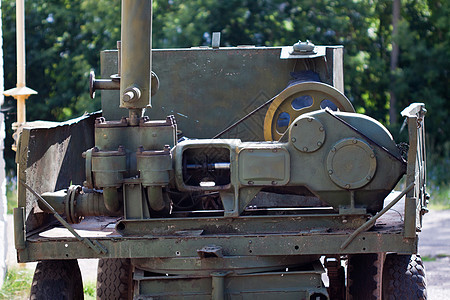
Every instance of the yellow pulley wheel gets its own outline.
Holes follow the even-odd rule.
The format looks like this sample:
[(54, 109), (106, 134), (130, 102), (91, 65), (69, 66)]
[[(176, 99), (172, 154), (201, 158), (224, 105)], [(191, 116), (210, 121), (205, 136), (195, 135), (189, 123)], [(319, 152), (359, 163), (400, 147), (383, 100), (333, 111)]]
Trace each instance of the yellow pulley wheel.
[(345, 95), (330, 85), (318, 82), (303, 82), (289, 86), (279, 94), (276, 97), (269, 107), (264, 120), (264, 137), (266, 141), (278, 141), (296, 118), (303, 114), (328, 107), (333, 110), (337, 110), (345, 112), (355, 112), (354, 107)]

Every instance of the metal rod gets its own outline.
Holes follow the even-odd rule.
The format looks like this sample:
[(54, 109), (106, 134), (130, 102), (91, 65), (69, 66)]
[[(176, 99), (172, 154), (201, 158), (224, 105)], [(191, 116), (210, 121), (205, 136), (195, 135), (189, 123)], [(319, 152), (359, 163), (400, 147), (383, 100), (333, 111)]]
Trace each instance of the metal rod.
[(16, 0), (16, 25), (17, 31), (16, 35), (17, 47), (17, 87), (25, 87), (25, 17), (24, 0)]
[(346, 241), (340, 246), (341, 250), (343, 250), (353, 241), (356, 236), (362, 232), (367, 230), (372, 227), (378, 218), (379, 218), (390, 209), (408, 192), (413, 188), (415, 184), (413, 182), (393, 200), (385, 207), (373, 217), (365, 223), (362, 225), (350, 235)]
[(120, 82), (109, 79), (96, 79), (94, 82), (94, 90), (120, 90)]
[[(24, 0), (16, 0), (16, 26), (17, 34), (16, 32), (17, 52), (17, 82), (16, 86), (19, 88), (26, 86), (26, 77), (25, 72), (26, 68), (25, 55), (25, 17)], [(28, 97), (24, 95), (17, 95), (17, 120), (18, 126), (26, 121), (26, 112), (25, 99)]]
[(218, 138), (224, 134), (228, 131), (232, 129), (247, 119), (257, 112), (273, 102), (279, 95), (278, 93), (277, 95), (273, 97), (266, 102), (264, 103), (248, 114), (234, 123), (223, 130), (211, 138), (214, 139)]

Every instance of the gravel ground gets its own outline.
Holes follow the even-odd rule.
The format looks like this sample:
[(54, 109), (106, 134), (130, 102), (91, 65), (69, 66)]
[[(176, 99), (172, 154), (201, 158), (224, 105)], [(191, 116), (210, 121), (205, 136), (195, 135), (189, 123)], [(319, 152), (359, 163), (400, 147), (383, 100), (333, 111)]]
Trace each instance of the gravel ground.
[(419, 251), (424, 261), (427, 280), (427, 291), (429, 300), (435, 300), (450, 299), (450, 289), (450, 210), (445, 210), (441, 211), (432, 211), (424, 216), (423, 223), (423, 230), (420, 235), (419, 244)]
[[(426, 271), (428, 300), (436, 300), (449, 299), (450, 291), (450, 210), (432, 211), (424, 216), (423, 227), (423, 231), (420, 235), (419, 246), (419, 252), (423, 258)], [(97, 260), (90, 260), (84, 259), (79, 261), (80, 267), (84, 281), (96, 282)], [(8, 215), (8, 254), (7, 263), (9, 267), (19, 266), (16, 261), (13, 239), (12, 215)], [(36, 263), (28, 263), (25, 267), (33, 269), (35, 268)]]

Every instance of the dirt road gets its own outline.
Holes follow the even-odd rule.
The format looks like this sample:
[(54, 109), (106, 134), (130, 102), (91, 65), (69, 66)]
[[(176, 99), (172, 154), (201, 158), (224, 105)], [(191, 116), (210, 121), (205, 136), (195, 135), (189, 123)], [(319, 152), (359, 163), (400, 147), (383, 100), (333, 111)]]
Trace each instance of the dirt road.
[(450, 210), (445, 210), (443, 211), (432, 211), (424, 216), (423, 229), (419, 239), (419, 252), (424, 260), (427, 282), (428, 299), (433, 300), (450, 299)]

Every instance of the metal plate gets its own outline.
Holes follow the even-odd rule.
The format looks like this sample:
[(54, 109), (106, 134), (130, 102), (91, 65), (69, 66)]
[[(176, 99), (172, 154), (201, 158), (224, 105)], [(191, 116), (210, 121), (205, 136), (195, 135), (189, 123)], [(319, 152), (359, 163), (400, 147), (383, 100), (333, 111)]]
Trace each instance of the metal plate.
[[(281, 47), (231, 47), (216, 49), (209, 48), (152, 50), (152, 69), (160, 78), (160, 87), (157, 94), (152, 99), (152, 108), (147, 109), (146, 114), (152, 120), (165, 119), (167, 115), (173, 114), (176, 118), (178, 126), (184, 136), (191, 138), (211, 138), (283, 90), (291, 79), (290, 73), (306, 70), (307, 65), (320, 76), (321, 81), (340, 89), (343, 81), (342, 65), (338, 63), (342, 58), (342, 47), (326, 46), (326, 57), (303, 58), (307, 64), (300, 63), (297, 59), (280, 60)], [(264, 139), (263, 130), (264, 119), (267, 109), (266, 107), (220, 138), (239, 138), (244, 141), (260, 141)], [(118, 120), (123, 116), (128, 116), (128, 110), (119, 108), (119, 91), (101, 91), (103, 115), (107, 120)], [(104, 51), (101, 55), (102, 78), (108, 78), (117, 72), (117, 51)]]
[(350, 139), (344, 139), (335, 144), (329, 153), (327, 159), (327, 168), (329, 176), (334, 183), (339, 186), (346, 189), (355, 189), (363, 187), (371, 181), (375, 173), (377, 165), (375, 153), (367, 143), (357, 138)]
[(317, 119), (307, 116), (309, 117), (305, 117), (297, 119), (293, 125), (290, 130), (290, 135), (291, 141), (295, 148), (302, 152), (308, 153), (313, 152), (321, 148), (325, 140), (326, 133), (323, 124)]

